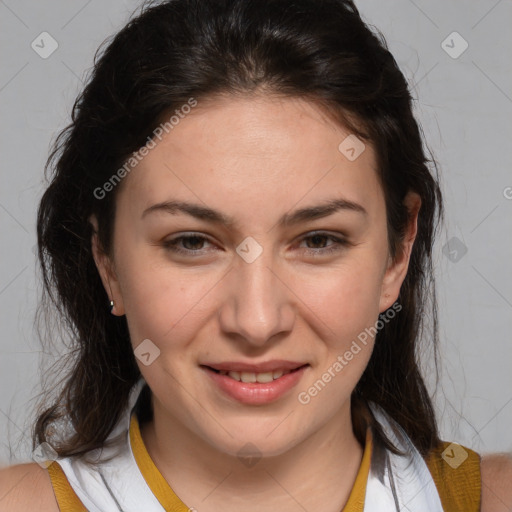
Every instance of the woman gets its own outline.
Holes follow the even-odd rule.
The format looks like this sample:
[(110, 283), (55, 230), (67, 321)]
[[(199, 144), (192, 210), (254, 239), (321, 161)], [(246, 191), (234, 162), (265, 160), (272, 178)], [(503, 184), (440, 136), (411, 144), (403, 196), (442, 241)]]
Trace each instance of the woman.
[[(337, 0), (200, 0), (173, 0), (145, 7), (105, 48), (85, 89), (75, 104), (72, 124), (63, 132), (48, 163), (56, 172), (41, 201), (38, 217), (39, 254), (47, 293), (72, 327), (77, 354), (70, 359), (60, 397), (40, 414), (33, 431), (36, 463), (8, 468), (3, 472), (4, 510), (25, 510), (37, 503), (39, 510), (141, 511), (282, 511), (323, 509), (329, 511), (494, 511), (512, 505), (508, 488), (512, 465), (505, 457), (483, 458), (468, 448), (440, 440), (433, 408), (415, 357), (425, 314), (436, 324), (431, 251), (442, 206), (438, 184), (429, 171), (406, 82), (384, 43), (363, 23), (353, 2)], [(435, 345), (436, 333), (424, 341)]]

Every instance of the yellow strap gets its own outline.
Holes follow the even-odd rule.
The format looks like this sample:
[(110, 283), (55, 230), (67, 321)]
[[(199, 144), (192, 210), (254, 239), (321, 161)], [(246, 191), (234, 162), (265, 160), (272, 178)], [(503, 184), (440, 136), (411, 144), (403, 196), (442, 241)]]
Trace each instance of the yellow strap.
[(342, 512), (363, 512), (366, 492), (366, 488), (369, 474), (372, 449), (372, 439), (371, 430), (369, 427), (367, 430), (365, 446), (362, 461), (355, 482), (348, 500)]
[(433, 450), (425, 460), (433, 478), (440, 496), (443, 508), (447, 512), (479, 512), (481, 499), (481, 483), (480, 460), (479, 454), (468, 448), (454, 443), (442, 442), (438, 448)]
[(136, 414), (132, 414), (130, 422), (130, 440), (134, 456), (138, 466), (143, 476), (151, 490), (166, 512), (187, 512), (191, 509), (181, 501), (161, 474), (148, 453), (143, 441), (140, 431)]
[(50, 477), (59, 508), (60, 512), (87, 512), (87, 510), (78, 497), (71, 486), (64, 472), (58, 462), (54, 461), (47, 469)]

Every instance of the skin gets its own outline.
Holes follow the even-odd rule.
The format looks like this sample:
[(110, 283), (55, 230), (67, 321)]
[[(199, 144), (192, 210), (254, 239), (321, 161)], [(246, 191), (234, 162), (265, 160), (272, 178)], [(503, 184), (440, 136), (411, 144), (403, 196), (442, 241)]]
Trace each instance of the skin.
[[(153, 393), (154, 420), (141, 429), (150, 456), (178, 496), (188, 505), (204, 512), (219, 510), (297, 510), (298, 504), (313, 511), (321, 494), (324, 510), (338, 512), (347, 500), (361, 461), (362, 449), (351, 430), (350, 397), (370, 358), (374, 340), (370, 340), (345, 368), (307, 405), (300, 404), (296, 396), (318, 380), (364, 329), (374, 325), (379, 315), (395, 302), (406, 271), (415, 234), (420, 198), (411, 192), (406, 199), (412, 217), (400, 255), (393, 261), (388, 251), (384, 195), (376, 173), (374, 152), (370, 144), (355, 161), (349, 161), (337, 148), (350, 133), (322, 114), (318, 108), (301, 99), (263, 97), (219, 98), (201, 103), (153, 149), (124, 180), (117, 199), (113, 258), (106, 257), (93, 237), (94, 257), (109, 296), (115, 301), (114, 315), (126, 315), (133, 347), (149, 338), (161, 353), (148, 367), (136, 360)], [(310, 364), (296, 388), (271, 405), (244, 405), (228, 397), (215, 386), (199, 365), (206, 362), (235, 361), (259, 362), (282, 358)], [(285, 213), (335, 198), (343, 198), (363, 206), (366, 214), (345, 209), (323, 218), (283, 227), (276, 222)], [(236, 220), (229, 228), (189, 216), (160, 211), (141, 216), (148, 207), (171, 199), (196, 203), (218, 210)], [(245, 262), (235, 249), (249, 235), (261, 245), (263, 253), (252, 263)], [(164, 246), (164, 241), (189, 232), (206, 237), (207, 241), (189, 240), (178, 245), (190, 254), (178, 255)], [(236, 456), (247, 442), (256, 446), (263, 458), (249, 469)], [(334, 244), (328, 234), (344, 238), (348, 242), (329, 254), (324, 251)], [(319, 239), (305, 238), (320, 229), (328, 235)], [(256, 492), (258, 501), (246, 502)]]

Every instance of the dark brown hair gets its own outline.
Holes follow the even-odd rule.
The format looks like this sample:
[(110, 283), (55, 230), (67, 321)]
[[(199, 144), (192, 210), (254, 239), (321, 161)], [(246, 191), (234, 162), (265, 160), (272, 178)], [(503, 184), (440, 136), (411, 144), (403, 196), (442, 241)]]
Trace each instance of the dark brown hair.
[[(436, 359), (437, 319), (432, 263), (433, 239), (442, 211), (440, 190), (429, 168), (435, 161), (426, 157), (421, 132), (412, 112), (412, 98), (406, 81), (380, 33), (363, 22), (352, 0), (172, 0), (146, 3), (138, 14), (98, 52), (88, 83), (73, 106), (72, 121), (58, 136), (45, 170), (52, 172), (51, 181), (40, 202), (37, 221), (38, 246), (44, 286), (41, 308), (55, 307), (68, 331), (69, 355), (58, 363), (60, 390), (50, 406), (41, 405), (33, 430), (33, 447), (47, 440), (61, 456), (78, 455), (102, 446), (126, 405), (129, 392), (140, 376), (130, 341), (126, 318), (110, 315), (108, 300), (92, 256), (90, 214), (96, 214), (100, 242), (106, 254), (111, 255), (116, 196), (120, 186), (100, 199), (94, 194), (150, 136), (163, 114), (182, 106), (193, 96), (199, 103), (217, 94), (252, 94), (256, 92), (309, 99), (362, 139), (375, 145), (379, 176), (385, 195), (390, 253), (397, 255), (409, 214), (402, 201), (410, 189), (421, 197), (417, 236), (399, 299), (402, 310), (378, 332), (372, 357), (352, 396), (354, 432), (364, 444), (364, 425), (361, 419), (365, 405), (371, 400), (385, 409), (404, 429), (423, 455), (440, 443), (432, 403), (419, 370), (418, 350), (426, 317), (432, 322), (425, 341)], [(51, 427), (65, 420), (75, 430), (57, 442), (50, 437)], [(149, 418), (151, 394), (147, 388), (143, 394)]]

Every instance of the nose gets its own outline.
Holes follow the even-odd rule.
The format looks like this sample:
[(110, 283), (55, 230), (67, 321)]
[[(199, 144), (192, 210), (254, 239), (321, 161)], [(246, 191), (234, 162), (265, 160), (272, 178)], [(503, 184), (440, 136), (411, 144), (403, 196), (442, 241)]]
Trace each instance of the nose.
[(274, 341), (277, 335), (291, 332), (295, 319), (295, 313), (292, 293), (283, 278), (274, 270), (271, 259), (272, 255), (264, 251), (252, 264), (242, 260), (236, 261), (233, 268), (227, 277), (227, 290), (225, 298), (219, 312), (219, 319), (222, 332), (228, 336), (236, 336), (246, 344), (256, 347), (261, 347), (270, 342)]

